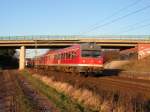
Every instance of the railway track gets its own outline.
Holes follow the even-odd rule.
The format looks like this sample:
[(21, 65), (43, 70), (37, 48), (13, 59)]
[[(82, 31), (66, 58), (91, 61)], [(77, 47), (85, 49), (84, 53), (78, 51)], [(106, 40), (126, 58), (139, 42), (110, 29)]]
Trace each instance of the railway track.
[(31, 82), (26, 81), (28, 80), (21, 76), (18, 76), (17, 79), (19, 83), (21, 88), (22, 88), (23, 92), (27, 97), (27, 98), (30, 102), (33, 108), (33, 111), (36, 112), (59, 112), (59, 110), (54, 107), (52, 103), (48, 100), (48, 98), (43, 95), (36, 90), (30, 83)]
[(20, 112), (19, 106), (19, 102), (18, 104), (16, 98), (17, 97), (18, 93), (16, 86), (16, 84), (14, 78), (13, 78), (9, 75), (7, 71), (3, 71), (5, 72), (0, 72), (0, 112)]
[(142, 95), (149, 97), (150, 99), (150, 81), (139, 80), (137, 79), (123, 78), (115, 76), (111, 77), (106, 77), (102, 78), (104, 77), (98, 79), (98, 81), (100, 81), (102, 85), (104, 85), (108, 87), (113, 87), (110, 89), (115, 89), (119, 90), (123, 92), (127, 92), (133, 94), (144, 94)]
[(22, 104), (26, 102), (22, 101), (25, 99), (18, 99), (18, 97), (23, 96), (27, 101), (28, 99), (28, 105), (31, 108), (29, 112), (59, 112), (48, 99), (48, 98), (43, 95), (36, 90), (26, 79), (20, 76), (19, 76), (18, 72), (17, 72), (13, 70), (5, 70), (0, 72), (0, 112), (26, 112), (26, 110), (22, 110), (25, 108), (22, 108)]
[(150, 72), (146, 72), (136, 71), (121, 71), (119, 75), (121, 77), (125, 77), (135, 79), (141, 79), (150, 80)]

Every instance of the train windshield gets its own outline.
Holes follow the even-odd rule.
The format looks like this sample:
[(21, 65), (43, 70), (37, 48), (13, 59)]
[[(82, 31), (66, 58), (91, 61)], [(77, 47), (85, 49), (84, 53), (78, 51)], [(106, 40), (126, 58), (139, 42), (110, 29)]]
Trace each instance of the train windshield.
[(99, 57), (100, 55), (100, 51), (90, 50), (83, 50), (82, 53), (82, 57)]

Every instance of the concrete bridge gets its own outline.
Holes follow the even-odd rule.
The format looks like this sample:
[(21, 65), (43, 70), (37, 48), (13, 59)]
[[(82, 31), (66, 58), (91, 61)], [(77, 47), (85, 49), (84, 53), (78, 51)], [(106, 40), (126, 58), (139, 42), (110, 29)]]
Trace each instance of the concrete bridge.
[(60, 48), (69, 46), (75, 44), (80, 44), (90, 42), (94, 42), (99, 45), (103, 48), (108, 49), (118, 49), (122, 50), (141, 46), (142, 44), (142, 47), (146, 45), (149, 49), (150, 47), (150, 36), (112, 36), (102, 36), (98, 37), (98, 36), (93, 37), (73, 36), (17, 36), (13, 37), (0, 37), (0, 48), (13, 48), (20, 49), (19, 68), (20, 70), (25, 68), (25, 49), (38, 48)]

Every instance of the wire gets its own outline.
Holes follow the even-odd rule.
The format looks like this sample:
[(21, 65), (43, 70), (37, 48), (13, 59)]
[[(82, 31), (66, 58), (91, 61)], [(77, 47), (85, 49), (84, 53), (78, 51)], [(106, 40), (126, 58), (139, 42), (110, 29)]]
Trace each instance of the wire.
[(89, 28), (97, 26), (99, 23), (100, 22), (102, 23), (103, 22), (113, 17), (114, 17), (121, 12), (137, 4), (143, 0), (136, 0), (136, 1), (122, 8), (109, 16), (108, 16), (102, 20), (94, 24), (90, 26), (89, 27)]
[(109, 25), (115, 22), (125, 18), (127, 17), (135, 14), (147, 9), (150, 8), (150, 5), (148, 5), (140, 9), (134, 11), (123, 16), (121, 16), (112, 20), (101, 25), (99, 25), (84, 33), (88, 33), (95, 30), (103, 27), (107, 25)]
[(132, 28), (131, 28), (123, 32), (123, 33), (132, 31), (144, 28), (150, 26), (150, 23), (146, 24), (145, 24)]
[[(115, 33), (123, 33), (121, 32), (127, 31), (135, 27), (136, 26), (140, 26), (138, 25), (142, 24), (146, 22), (149, 22), (150, 19), (148, 18), (149, 19), (145, 19), (141, 21), (139, 21), (133, 24), (131, 24), (127, 26), (120, 28), (118, 28), (123, 30), (125, 31), (118, 32)], [(125, 29), (127, 30), (124, 30)]]

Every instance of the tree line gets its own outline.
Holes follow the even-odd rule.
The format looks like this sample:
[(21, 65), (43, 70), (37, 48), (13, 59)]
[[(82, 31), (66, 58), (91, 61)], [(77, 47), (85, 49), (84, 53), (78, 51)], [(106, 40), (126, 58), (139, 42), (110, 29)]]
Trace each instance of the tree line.
[(10, 68), (8, 69), (14, 68), (18, 68), (18, 57), (14, 54), (16, 54), (16, 50), (14, 49), (0, 49), (0, 69), (6, 69)]

